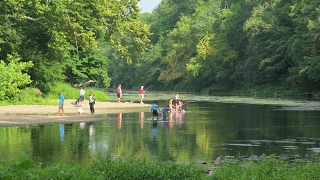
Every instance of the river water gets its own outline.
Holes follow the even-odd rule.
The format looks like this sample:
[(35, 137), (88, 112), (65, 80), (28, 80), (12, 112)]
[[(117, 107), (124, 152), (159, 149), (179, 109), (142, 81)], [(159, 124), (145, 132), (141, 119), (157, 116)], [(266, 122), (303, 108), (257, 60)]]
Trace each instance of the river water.
[[(14, 158), (23, 151), (33, 158), (49, 163), (68, 162), (87, 163), (100, 156), (144, 158), (164, 162), (210, 162), (221, 156), (238, 156), (269, 155), (273, 154), (282, 155), (301, 155), (312, 154), (320, 152), (320, 111), (287, 110), (281, 106), (269, 105), (261, 105), (206, 102), (190, 102), (184, 106), (185, 113), (170, 113), (164, 120), (161, 116), (157, 122), (151, 120), (151, 112), (143, 112), (101, 115), (104, 120), (93, 123), (58, 124), (18, 127), (0, 127), (0, 158)], [(159, 101), (160, 108), (165, 107), (166, 101)]]

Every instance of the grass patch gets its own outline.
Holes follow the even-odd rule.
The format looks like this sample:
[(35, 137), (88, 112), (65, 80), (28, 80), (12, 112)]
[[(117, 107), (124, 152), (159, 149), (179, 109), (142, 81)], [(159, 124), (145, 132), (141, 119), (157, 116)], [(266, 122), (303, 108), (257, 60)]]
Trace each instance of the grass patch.
[[(59, 99), (58, 94), (60, 91), (65, 97), (65, 99), (72, 99), (77, 100), (75, 99), (79, 98), (79, 94), (80, 88), (76, 88), (71, 86), (71, 85), (63, 83), (57, 83), (53, 86), (49, 88), (51, 89), (50, 91), (46, 97), (46, 98), (51, 99)], [(92, 91), (95, 96), (97, 101), (110, 101), (111, 99), (111, 98), (107, 96), (104, 90), (99, 89), (92, 87), (84, 87), (85, 93), (85, 99), (88, 99), (89, 95), (89, 92)]]
[(310, 161), (296, 161), (296, 162), (280, 160), (276, 159), (273, 155), (273, 157), (257, 162), (250, 161), (248, 162), (240, 162), (232, 164), (225, 164), (215, 171), (210, 179), (233, 179), (242, 180), (253, 179), (266, 180), (270, 179), (275, 180), (290, 180), (313, 179), (319, 179), (319, 175), (318, 170), (320, 166), (319, 160), (311, 164)]
[[(12, 99), (4, 101), (0, 101), (0, 105), (13, 105), (11, 104), (18, 105), (22, 105), (20, 104), (27, 105), (56, 105), (56, 103), (59, 99), (58, 93), (61, 92), (65, 97), (65, 99), (72, 99), (77, 100), (75, 99), (79, 98), (79, 93), (80, 89), (79, 88), (75, 88), (68, 84), (64, 83), (55, 83), (57, 84), (51, 86), (48, 94), (43, 94), (39, 89), (35, 88), (26, 88), (20, 91), (14, 99)], [(95, 88), (93, 87), (87, 87), (89, 88), (84, 88), (86, 92), (85, 97), (86, 101), (87, 100), (89, 96), (89, 92), (92, 91), (95, 96), (97, 101), (111, 101), (111, 98), (107, 96), (104, 90)]]
[(150, 179), (154, 180), (175, 179), (182, 179), (187, 180), (202, 179), (206, 177), (203, 169), (197, 166), (189, 165), (180, 165), (172, 163), (162, 163), (143, 160), (123, 159), (119, 158), (114, 160), (110, 158), (102, 157), (98, 160), (85, 165), (75, 164), (67, 164), (61, 163), (45, 166), (39, 162), (35, 165), (30, 163), (30, 159), (26, 158), (26, 154), (22, 153), (16, 162), (3, 164), (4, 161), (2, 161), (3, 166), (0, 165), (0, 179), (78, 179), (87, 180), (98, 179), (108, 180), (106, 179), (115, 180), (122, 180), (131, 179), (140, 180)]
[(123, 158), (114, 159), (106, 157), (101, 157), (91, 163), (82, 165), (78, 164), (67, 164), (61, 163), (49, 165), (44, 165), (38, 162), (32, 162), (25, 153), (21, 153), (16, 161), (8, 161), (4, 160), (0, 161), (0, 179), (84, 179), (103, 179), (118, 180), (135, 179), (140, 180), (149, 179), (158, 180), (170, 179), (183, 180), (222, 179), (231, 180), (235, 179), (239, 180), (256, 179), (290, 180), (311, 179), (319, 179), (319, 175), (318, 170), (320, 166), (319, 160), (309, 161), (287, 161), (276, 159), (275, 156), (259, 161), (238, 161), (234, 163), (226, 163), (217, 168), (208, 176), (203, 167), (198, 165), (154, 162), (147, 160), (121, 159)]

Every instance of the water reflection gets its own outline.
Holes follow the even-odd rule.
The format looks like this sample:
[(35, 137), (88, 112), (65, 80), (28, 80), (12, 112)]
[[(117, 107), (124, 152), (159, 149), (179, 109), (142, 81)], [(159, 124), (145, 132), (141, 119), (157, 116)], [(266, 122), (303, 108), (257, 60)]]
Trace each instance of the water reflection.
[(80, 129), (84, 129), (85, 127), (85, 122), (81, 122), (83, 123), (80, 123)]
[(96, 150), (95, 137), (96, 130), (95, 129), (94, 123), (91, 122), (89, 125), (89, 149), (90, 154), (94, 154)]
[(174, 112), (170, 111), (169, 116), (169, 128), (171, 129), (173, 126), (173, 113)]
[[(193, 162), (215, 159), (219, 156), (253, 155), (290, 153), (295, 154), (310, 154), (320, 151), (320, 130), (319, 111), (280, 111), (277, 106), (261, 105), (224, 104), (205, 102), (188, 103), (187, 108), (193, 110), (180, 113), (173, 111), (168, 113), (165, 119), (159, 119), (159, 121), (152, 121), (152, 115), (149, 110), (144, 112), (109, 114), (99, 117), (103, 120), (92, 123), (62, 124), (56, 124), (33, 126), (0, 128), (0, 151), (5, 151), (8, 156), (13, 158), (23, 150), (27, 153), (46, 162), (55, 163), (63, 160), (67, 162), (79, 161), (84, 164), (99, 154), (114, 156), (144, 157), (160, 161)], [(166, 106), (167, 101), (158, 104), (162, 107)]]
[(162, 125), (163, 129), (167, 130), (168, 128), (168, 122), (166, 118), (167, 117), (164, 117), (162, 123)]
[(175, 115), (176, 120), (179, 125), (181, 125), (183, 121), (183, 117), (184, 113), (182, 112), (177, 111), (173, 112)]
[(59, 130), (60, 138), (60, 142), (63, 142), (64, 140), (64, 124), (60, 124), (59, 127), (60, 127)]
[(158, 120), (152, 120), (151, 126), (152, 132), (153, 139), (154, 138), (156, 138), (158, 133)]
[(141, 131), (142, 130), (144, 126), (144, 112), (140, 112), (139, 114), (140, 126)]
[(121, 123), (122, 119), (122, 113), (118, 113), (117, 116), (117, 128), (120, 129), (121, 127), (121, 125), (122, 121)]

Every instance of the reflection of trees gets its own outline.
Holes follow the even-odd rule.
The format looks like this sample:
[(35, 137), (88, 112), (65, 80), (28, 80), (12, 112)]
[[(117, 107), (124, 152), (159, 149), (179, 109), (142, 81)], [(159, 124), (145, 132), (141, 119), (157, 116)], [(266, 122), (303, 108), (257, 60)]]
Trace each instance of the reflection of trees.
[[(184, 116), (182, 113), (177, 115), (173, 114), (168, 116), (169, 120), (169, 129), (165, 130), (162, 128), (158, 128), (157, 138), (150, 137), (152, 134), (152, 128), (144, 128), (142, 132), (140, 126), (129, 126), (123, 125), (120, 134), (117, 134), (111, 146), (111, 152), (120, 156), (124, 155), (128, 155), (135, 158), (140, 158), (142, 157), (147, 158), (155, 156), (163, 161), (171, 160), (173, 161), (190, 162), (194, 156), (213, 156), (214, 152), (211, 147), (212, 142), (220, 142), (229, 137), (231, 135), (226, 135), (221, 126), (217, 127), (213, 125), (208, 126), (205, 122), (201, 123), (202, 119), (206, 120), (211, 118), (212, 109), (208, 108), (202, 109), (198, 108), (193, 103), (188, 104), (188, 109), (192, 109), (192, 111), (197, 111), (197, 113), (186, 114), (189, 120), (197, 121), (198, 122), (189, 126), (187, 122), (184, 122)], [(138, 118), (141, 120), (139, 112), (137, 114)], [(151, 126), (151, 122), (147, 123)], [(232, 137), (235, 134), (231, 134)]]
[[(285, 111), (277, 112), (266, 110), (266, 106), (256, 105), (239, 105), (207, 103), (189, 103), (186, 108), (187, 112), (182, 118), (181, 124), (174, 113), (172, 117), (168, 113), (169, 129), (164, 129), (162, 123), (158, 122), (157, 136), (152, 139), (151, 117), (150, 112), (141, 114), (140, 112), (135, 113), (123, 114), (121, 129), (117, 129), (118, 119), (115, 119), (116, 114), (112, 114), (113, 119), (99, 122), (97, 122), (92, 126), (88, 123), (84, 124), (80, 129), (80, 124), (64, 124), (64, 139), (62, 144), (60, 141), (60, 124), (40, 126), (0, 128), (0, 149), (5, 153), (7, 152), (15, 156), (23, 150), (35, 158), (40, 158), (46, 162), (54, 162), (63, 161), (68, 162), (77, 161), (81, 163), (89, 162), (92, 158), (99, 154), (109, 154), (113, 156), (129, 156), (135, 158), (153, 158), (155, 157), (161, 161), (169, 161), (190, 162), (196, 157), (200, 159), (210, 159), (212, 160), (221, 155), (230, 155), (230, 153), (238, 152), (250, 155), (264, 147), (244, 147), (233, 146), (232, 150), (228, 149), (222, 149), (227, 147), (225, 144), (239, 140), (277, 140), (283, 137), (319, 137), (320, 132), (316, 128), (319, 112), (313, 112)], [(270, 152), (275, 150), (276, 146), (268, 146)], [(141, 130), (141, 122), (145, 128)], [(96, 131), (91, 131), (93, 127)]]
[(19, 153), (20, 155), (22, 148), (24, 152), (31, 154), (32, 150), (32, 146), (30, 146), (31, 142), (31, 128), (29, 127), (10, 127), (8, 128), (0, 128), (0, 138), (1, 136), (0, 144), (0, 148), (1, 154), (5, 156), (7, 158), (15, 158)]
[(94, 123), (90, 123), (89, 126), (89, 144), (88, 148), (91, 155), (95, 153), (96, 149), (95, 138), (95, 130)]

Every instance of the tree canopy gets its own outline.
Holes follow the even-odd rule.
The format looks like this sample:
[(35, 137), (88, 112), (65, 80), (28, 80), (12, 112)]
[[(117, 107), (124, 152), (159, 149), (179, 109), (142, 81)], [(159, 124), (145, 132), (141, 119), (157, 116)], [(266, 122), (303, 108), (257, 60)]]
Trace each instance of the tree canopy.
[(9, 63), (8, 55), (19, 58), (21, 62), (31, 62), (35, 65), (25, 72), (32, 78), (31, 86), (35, 86), (45, 92), (48, 91), (48, 84), (58, 81), (64, 81), (70, 83), (78, 83), (84, 80), (90, 79), (95, 80), (96, 86), (100, 85), (104, 87), (108, 87), (111, 80), (108, 76), (108, 69), (109, 59), (102, 50), (107, 46), (112, 47), (114, 51), (114, 55), (124, 59), (129, 63), (136, 61), (139, 54), (144, 52), (148, 44), (149, 26), (145, 23), (137, 19), (140, 10), (137, 6), (137, 0), (107, 0), (87, 1), (83, 0), (77, 1), (70, 0), (48, 1), (38, 1), (34, 0), (28, 1), (12, 0), (0, 1), (0, 15), (2, 22), (0, 25), (0, 59), (3, 59), (5, 63)]
[[(287, 1), (275, 0), (264, 1), (260, 0), (250, 0), (242, 1), (230, 0), (226, 1), (216, 0), (205, 0), (189, 1), (163, 0), (159, 6), (151, 13), (145, 14), (140, 18), (150, 25), (151, 36), (149, 36), (152, 44), (146, 54), (141, 57), (144, 63), (139, 65), (139, 69), (145, 69), (149, 73), (146, 83), (157, 82), (157, 89), (167, 90), (172, 89), (197, 92), (205, 90), (209, 92), (219, 91), (230, 92), (236, 90), (257, 87), (281, 87), (285, 89), (295, 89), (299, 92), (317, 92), (320, 86), (319, 65), (319, 48), (320, 2), (316, 0), (291, 0)], [(138, 78), (130, 78), (126, 81), (135, 82)], [(131, 66), (131, 70), (135, 71), (137, 67)], [(127, 85), (133, 87), (132, 82)], [(113, 81), (118, 81), (117, 77)]]
[(0, 16), (2, 20), (0, 26), (0, 57), (3, 61), (3, 66), (7, 68), (12, 59), (19, 59), (15, 64), (32, 62), (33, 66), (19, 70), (30, 77), (30, 82), (26, 80), (26, 85), (38, 88), (45, 93), (50, 89), (49, 84), (58, 81), (73, 84), (88, 80), (95, 80), (93, 85), (103, 87), (115, 86), (120, 83), (126, 88), (137, 88), (142, 85), (147, 86), (153, 84), (152, 88), (156, 90), (202, 91), (211, 92), (222, 91), (227, 92), (254, 87), (281, 87), (285, 89), (295, 89), (300, 92), (317, 92), (320, 86), (319, 36), (320, 2), (316, 0), (291, 0), (287, 1), (275, 0), (248, 0), (244, 1), (230, 0), (226, 1), (216, 0), (162, 0), (152, 13), (141, 13), (137, 5), (138, 0), (99, 0), (90, 2), (85, 0), (35, 1), (6, 0), (0, 2)]

